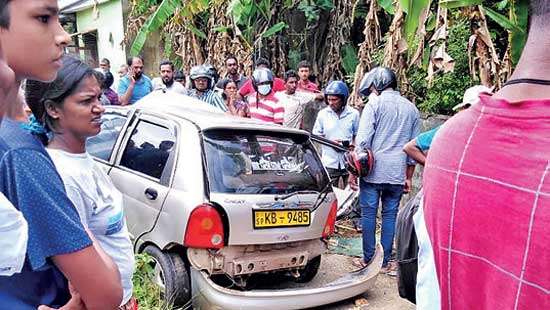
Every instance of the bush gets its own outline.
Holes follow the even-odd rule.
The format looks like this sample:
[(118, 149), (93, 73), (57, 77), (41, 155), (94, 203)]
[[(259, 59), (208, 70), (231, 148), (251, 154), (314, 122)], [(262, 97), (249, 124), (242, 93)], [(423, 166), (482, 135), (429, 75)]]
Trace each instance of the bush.
[(454, 72), (444, 74), (439, 72), (434, 78), (432, 87), (428, 88), (426, 77), (427, 77), (427, 72), (426, 68), (411, 67), (407, 73), (412, 92), (417, 105), (422, 112), (441, 114), (453, 114), (452, 107), (461, 102), (465, 90), (475, 83), (470, 76), (467, 51), (470, 34), (469, 23), (467, 19), (460, 18), (453, 21), (450, 27), (447, 45), (447, 52), (455, 61)]
[(154, 275), (154, 271), (152, 266), (153, 258), (146, 254), (137, 254), (135, 257), (136, 265), (136, 269), (133, 276), (133, 283), (134, 287), (133, 289), (134, 297), (138, 300), (139, 309), (148, 310), (167, 310), (172, 308), (163, 302), (162, 294), (158, 286), (153, 281)]

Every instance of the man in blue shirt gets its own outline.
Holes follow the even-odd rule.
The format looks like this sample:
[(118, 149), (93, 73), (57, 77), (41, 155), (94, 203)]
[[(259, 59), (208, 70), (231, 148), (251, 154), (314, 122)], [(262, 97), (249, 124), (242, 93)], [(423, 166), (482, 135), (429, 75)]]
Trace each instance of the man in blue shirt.
[(153, 91), (153, 85), (151, 79), (143, 73), (143, 59), (138, 56), (129, 58), (127, 63), (129, 67), (128, 75), (124, 76), (119, 82), (117, 92), (119, 96), (119, 101), (121, 105), (129, 105), (133, 104)]
[[(341, 144), (345, 147), (349, 147), (354, 144), (359, 124), (359, 112), (353, 108), (346, 105), (349, 94), (348, 86), (342, 81), (332, 81), (326, 88), (324, 92), (328, 106), (320, 111), (319, 111), (312, 133)], [(345, 186), (347, 179), (348, 174), (344, 164), (344, 153), (339, 152), (332, 148), (327, 146), (322, 146), (322, 161), (335, 185), (337, 186), (341, 178)]]
[(384, 249), (383, 272), (393, 271), (393, 267), (389, 263), (391, 255), (395, 230), (395, 224), (398, 208), (403, 192), (408, 190), (414, 169), (414, 163), (402, 150), (404, 145), (419, 134), (420, 128), (420, 113), (416, 107), (396, 90), (397, 82), (395, 75), (389, 68), (375, 68), (365, 75), (360, 87), (360, 93), (364, 96), (368, 96), (373, 92), (377, 94), (365, 107), (360, 121), (356, 145), (362, 149), (371, 149), (375, 158), (373, 171), (367, 176), (360, 180), (360, 204), (362, 211), (363, 247), (363, 260), (360, 265), (368, 264), (375, 252), (375, 241), (376, 219), (379, 201), (382, 200), (382, 224), (381, 243)]

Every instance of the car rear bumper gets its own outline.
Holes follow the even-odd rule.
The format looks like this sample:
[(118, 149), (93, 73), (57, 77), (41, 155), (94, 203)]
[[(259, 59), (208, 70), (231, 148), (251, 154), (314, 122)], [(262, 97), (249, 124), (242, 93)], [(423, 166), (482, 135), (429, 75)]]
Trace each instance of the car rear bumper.
[(197, 308), (216, 309), (300, 309), (320, 306), (344, 300), (362, 294), (374, 285), (383, 261), (383, 248), (378, 244), (372, 263), (362, 269), (347, 274), (336, 280), (321, 287), (277, 290), (261, 290), (241, 291), (225, 288), (216, 284), (210, 280), (207, 274), (191, 267), (191, 275), (193, 294), (193, 303)]

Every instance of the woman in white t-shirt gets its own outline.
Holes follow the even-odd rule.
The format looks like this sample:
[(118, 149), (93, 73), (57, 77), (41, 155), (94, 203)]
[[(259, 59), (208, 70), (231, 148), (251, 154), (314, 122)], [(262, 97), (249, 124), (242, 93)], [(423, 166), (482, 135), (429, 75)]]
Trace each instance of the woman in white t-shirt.
[(133, 249), (129, 236), (123, 211), (123, 198), (104, 171), (100, 168), (86, 151), (86, 139), (98, 134), (101, 129), (101, 119), (104, 109), (99, 99), (101, 95), (101, 76), (87, 65), (75, 58), (66, 56), (62, 59), (63, 65), (55, 80), (50, 83), (27, 81), (26, 90), (27, 102), (46, 134), (42, 136), (47, 145), (47, 150), (63, 180), (68, 196), (77, 209), (83, 225), (89, 229), (104, 250), (118, 266), (124, 291), (121, 309), (134, 309), (135, 302), (132, 296), (132, 278), (134, 267)]

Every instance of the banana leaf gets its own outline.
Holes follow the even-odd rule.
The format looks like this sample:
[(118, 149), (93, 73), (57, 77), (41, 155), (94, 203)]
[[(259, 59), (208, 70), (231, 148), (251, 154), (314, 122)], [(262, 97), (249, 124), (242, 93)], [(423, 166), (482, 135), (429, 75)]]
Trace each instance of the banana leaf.
[(490, 18), (500, 25), (502, 27), (509, 31), (514, 32), (524, 32), (524, 30), (520, 29), (515, 23), (503, 15), (499, 13), (488, 7), (482, 7), (482, 8), (485, 12), (489, 18)]
[(286, 23), (284, 22), (280, 22), (272, 26), (261, 34), (261, 37), (264, 38), (268, 38), (283, 30), (283, 29), (287, 27)]
[(405, 21), (405, 31), (407, 42), (409, 46), (413, 46), (415, 35), (417, 30), (419, 26), (419, 22), (424, 22), (421, 16), (424, 12), (430, 8), (430, 0), (401, 0), (401, 5), (408, 5), (403, 7), (404, 11), (407, 13)]
[(480, 5), (484, 2), (481, 0), (441, 0), (440, 3), (441, 6), (448, 9), (459, 8), (467, 6), (478, 5)]
[(378, 3), (388, 14), (393, 15), (395, 14), (395, 8), (393, 4), (393, 0), (378, 0)]
[(527, 39), (528, 14), (529, 10), (529, 0), (510, 0), (510, 19), (516, 24), (518, 28), (525, 31), (519, 32), (515, 31), (511, 32), (510, 36), (511, 44), (511, 56), (512, 62), (515, 66), (519, 60)]
[(150, 33), (159, 29), (163, 26), (170, 17), (174, 14), (178, 7), (180, 7), (182, 3), (181, 0), (163, 0), (156, 10), (146, 21), (137, 34), (134, 40), (130, 49), (130, 54), (134, 56), (138, 55), (141, 51), (149, 34)]

